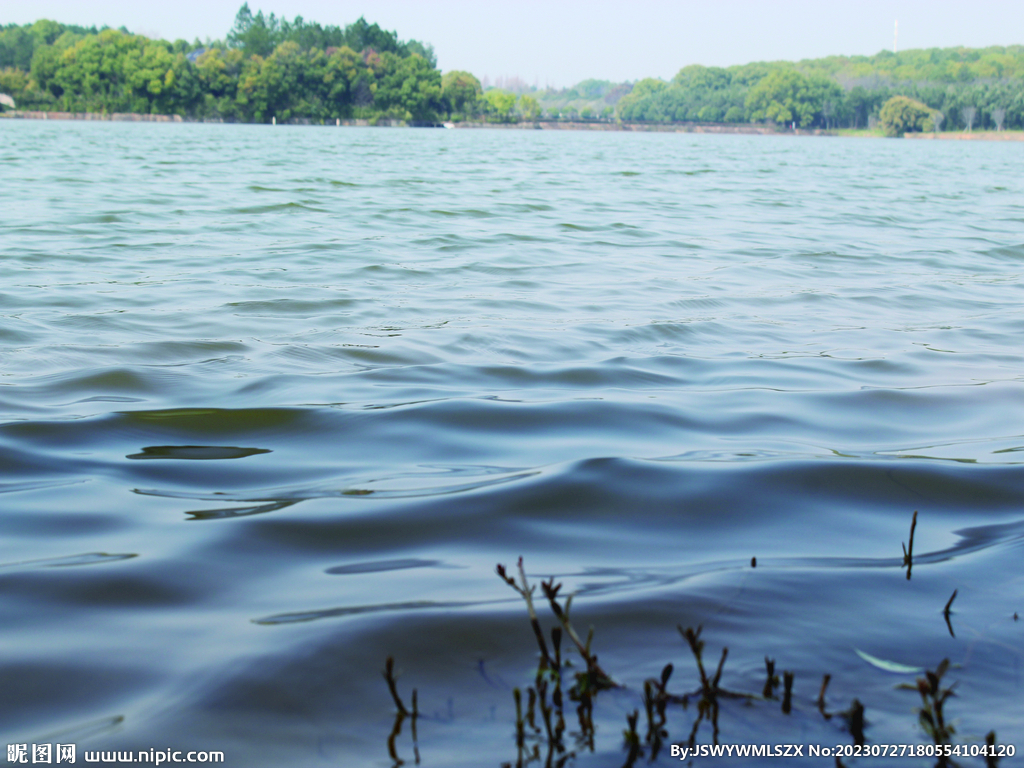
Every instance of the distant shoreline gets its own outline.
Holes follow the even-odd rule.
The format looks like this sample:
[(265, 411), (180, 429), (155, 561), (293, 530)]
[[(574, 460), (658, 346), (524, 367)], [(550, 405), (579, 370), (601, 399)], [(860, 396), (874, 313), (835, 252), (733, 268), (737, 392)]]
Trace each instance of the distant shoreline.
[(970, 132), (951, 132), (938, 133), (911, 133), (905, 134), (904, 138), (923, 140), (969, 140), (992, 141), (1024, 141), (1024, 131), (992, 131)]
[[(845, 136), (845, 131), (818, 129), (792, 129), (781, 126), (761, 124), (600, 122), (594, 121), (540, 121), (536, 122), (501, 123), (463, 122), (445, 125), (454, 129), (547, 130), (571, 130), (617, 132), (649, 132), (794, 136)], [(224, 121), (194, 120), (178, 115), (127, 113), (83, 113), (12, 110), (0, 113), (0, 118), (13, 119), (124, 122), (189, 123), (221, 123)], [(951, 131), (938, 133), (906, 133), (903, 138), (921, 140), (1024, 141), (1024, 131), (990, 131), (968, 132)], [(374, 123), (363, 118), (317, 123), (305, 118), (281, 124), (332, 127), (410, 127), (405, 122), (396, 120), (380, 120)], [(886, 138), (875, 134), (858, 133), (856, 138)], [(249, 125), (267, 125), (260, 123), (237, 123)]]
[[(537, 130), (573, 130), (619, 132), (651, 132), (823, 136), (838, 135), (833, 131), (818, 129), (790, 129), (770, 124), (661, 123), (580, 121), (538, 121), (507, 123), (473, 122), (448, 123), (443, 126), (458, 129)], [(12, 110), (0, 114), (0, 118), (38, 120), (129, 122), (187, 123), (225, 123), (221, 120), (196, 120), (177, 115), (130, 113), (103, 113)], [(440, 123), (429, 126), (410, 126), (404, 121), (383, 119), (375, 121), (356, 119), (316, 122), (306, 118), (291, 119), (280, 124), (331, 127), (442, 127)], [(247, 125), (269, 125), (265, 123), (236, 123)]]
[(181, 115), (162, 115), (131, 113), (83, 113), (13, 110), (0, 113), (0, 118), (13, 119), (46, 120), (73, 120), (96, 121), (138, 122), (173, 122), (178, 123), (187, 122)]
[(821, 129), (799, 129), (795, 131), (771, 125), (758, 124), (673, 123), (609, 122), (563, 121), (539, 121), (537, 122), (503, 123), (475, 123), (471, 122), (457, 123), (451, 126), (456, 129), (484, 129), (489, 128), (531, 130), (573, 130), (619, 132), (655, 132), (766, 135), (785, 135), (826, 136), (835, 134)]
[[(579, 121), (538, 121), (506, 123), (474, 122), (447, 123), (443, 126), (459, 129), (620, 131), (651, 132), (730, 133), (769, 135), (793, 135), (794, 131), (773, 125), (759, 124), (665, 123)], [(177, 115), (130, 113), (105, 113), (11, 110), (0, 114), (0, 118), (15, 119), (84, 121), (186, 123), (193, 122), (224, 123), (220, 120), (196, 120)], [(384, 119), (373, 121), (365, 119), (345, 119), (319, 122), (300, 117), (280, 124), (332, 127), (410, 127), (405, 121)], [(821, 129), (798, 129), (795, 133), (802, 135), (830, 135)], [(269, 125), (265, 123), (237, 123), (252, 125)], [(437, 123), (426, 127), (442, 127), (442, 123)]]

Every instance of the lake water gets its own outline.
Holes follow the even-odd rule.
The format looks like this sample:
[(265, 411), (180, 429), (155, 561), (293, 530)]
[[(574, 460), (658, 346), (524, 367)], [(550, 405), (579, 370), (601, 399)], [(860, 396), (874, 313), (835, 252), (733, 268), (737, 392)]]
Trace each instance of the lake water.
[[(391, 745), (399, 759), (425, 766), (481, 766), (535, 764), (621, 767), (627, 714), (638, 708), (644, 741), (643, 682), (673, 662), (672, 694), (700, 688), (696, 664), (676, 627), (702, 627), (707, 667), (729, 646), (721, 687), (761, 695), (767, 655), (795, 676), (788, 715), (780, 700), (719, 698), (720, 744), (853, 744), (844, 709), (863, 703), (868, 745), (932, 743), (918, 723), (919, 693), (901, 688), (949, 657), (956, 695), (944, 704), (958, 745), (980, 745), (989, 731), (1024, 754), (1024, 620), (1024, 371), (1024, 144), (531, 131), (454, 131), (0, 121), (0, 729), (7, 744), (73, 743), (86, 750), (224, 750), (227, 766), (387, 766), (395, 709), (380, 671), (393, 655), (406, 704), (418, 689), (416, 743), (407, 718)], [(532, 686), (539, 656), (523, 602), (493, 571), (522, 557), (532, 582), (553, 576), (575, 595), (571, 618), (620, 687), (595, 698), (593, 744), (576, 743), (576, 707), (566, 702), (565, 754), (528, 728), (519, 754), (512, 688)], [(699, 712), (695, 699), (667, 707), (667, 742), (686, 744)], [(900, 550), (918, 510), (910, 581)], [(824, 673), (831, 675), (823, 716), (816, 703)], [(712, 744), (713, 727), (701, 722), (694, 743)], [(555, 622), (538, 595), (544, 631)], [(663, 747), (656, 764), (679, 764)], [(942, 609), (957, 589), (948, 627)]]

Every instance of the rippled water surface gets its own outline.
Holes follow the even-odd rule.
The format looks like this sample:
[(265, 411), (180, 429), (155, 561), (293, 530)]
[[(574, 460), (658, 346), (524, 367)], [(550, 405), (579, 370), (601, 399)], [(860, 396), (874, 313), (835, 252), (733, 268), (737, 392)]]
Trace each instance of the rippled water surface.
[[(547, 738), (528, 729), (525, 750), (540, 747), (536, 765), (622, 766), (625, 716), (637, 708), (644, 740), (643, 681), (674, 663), (669, 690), (680, 695), (700, 688), (696, 666), (676, 627), (702, 626), (707, 667), (729, 646), (721, 686), (761, 695), (766, 654), (795, 675), (791, 713), (776, 700), (720, 699), (719, 743), (853, 744), (844, 710), (863, 702), (868, 743), (926, 743), (917, 691), (898, 689), (949, 657), (954, 744), (981, 744), (989, 730), (1024, 754), (1022, 659), (1024, 655), (1024, 401), (1024, 160), (1016, 142), (914, 142), (698, 135), (290, 128), (284, 127), (0, 122), (0, 730), (8, 743), (75, 743), (82, 750), (223, 749), (227, 765), (387, 766), (395, 708), (380, 672), (394, 655), (403, 697), (418, 689), (416, 743), (408, 719), (390, 745), (398, 758), (428, 766), (494, 766), (518, 760), (512, 688), (533, 685), (538, 653), (523, 603), (493, 572), (522, 555), (532, 580), (554, 576), (576, 595), (571, 616), (619, 687), (596, 697), (593, 745), (575, 741), (576, 707), (566, 703), (566, 751), (547, 759)], [(668, 741), (687, 743), (699, 710), (695, 700), (667, 708)], [(918, 509), (911, 580), (900, 549)], [(831, 675), (824, 717), (816, 704), (823, 674)], [(694, 741), (715, 740), (706, 721)], [(957, 588), (948, 627), (942, 609)], [(541, 623), (554, 624), (538, 595)]]

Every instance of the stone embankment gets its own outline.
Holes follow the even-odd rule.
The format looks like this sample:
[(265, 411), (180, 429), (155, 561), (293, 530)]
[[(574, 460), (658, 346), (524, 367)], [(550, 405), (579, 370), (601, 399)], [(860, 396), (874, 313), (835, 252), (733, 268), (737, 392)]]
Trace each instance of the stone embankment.
[[(580, 121), (540, 121), (536, 122), (502, 123), (462, 122), (445, 126), (461, 129), (561, 130), (710, 133), (772, 135), (779, 134), (820, 135), (830, 135), (825, 130), (792, 130), (764, 124), (714, 124), (684, 123), (670, 124)], [(0, 113), (0, 117), (13, 119), (125, 121), (123, 122), (225, 122), (219, 119), (194, 120), (177, 115), (138, 114), (132, 113), (81, 113), (45, 111), (13, 110)], [(349, 127), (375, 126), (380, 127), (407, 127), (404, 121), (385, 119), (373, 121), (362, 119), (349, 119), (317, 121), (306, 118), (293, 118), (280, 124), (299, 125), (319, 125)]]
[[(461, 129), (552, 130), (614, 131), (621, 132), (657, 132), (715, 134), (833, 136), (836, 132), (819, 129), (793, 129), (769, 124), (645, 123), (582, 121), (537, 121), (539, 122), (494, 123), (470, 122), (446, 123), (445, 127)], [(177, 123), (190, 122), (225, 122), (219, 119), (194, 120), (177, 115), (122, 113), (78, 113), (49, 111), (7, 110), (0, 113), (0, 118), (15, 119), (71, 120)], [(922, 140), (1024, 141), (1024, 131), (1001, 131), (957, 132), (952, 131), (939, 133), (907, 133), (904, 138)], [(306, 118), (292, 118), (281, 125), (319, 125), (349, 127), (408, 127), (404, 121), (389, 119), (368, 120), (364, 119), (349, 119), (317, 121)]]
[(15, 110), (0, 113), (0, 117), (11, 119), (73, 120), (123, 121), (128, 122), (184, 122), (184, 118), (179, 115), (169, 115), (122, 113), (74, 113), (70, 112)]
[[(94, 113), (18, 110), (0, 111), (0, 118), (15, 119), (66, 120), (114, 121), (125, 122), (172, 122), (176, 123), (191, 122), (218, 123), (233, 122), (217, 118), (196, 119), (175, 115), (124, 113)], [(287, 121), (282, 121), (280, 125), (318, 125), (348, 127), (352, 126), (357, 127), (375, 126), (384, 127), (398, 127), (407, 125), (403, 121), (388, 119), (381, 119), (374, 121), (363, 119), (348, 119), (320, 121), (307, 118), (293, 118)]]

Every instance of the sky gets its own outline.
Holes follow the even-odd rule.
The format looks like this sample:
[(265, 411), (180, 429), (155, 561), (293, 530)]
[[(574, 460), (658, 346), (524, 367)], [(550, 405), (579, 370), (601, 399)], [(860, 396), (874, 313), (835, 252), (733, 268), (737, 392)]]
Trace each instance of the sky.
[[(300, 15), (308, 21), (344, 26), (361, 16), (399, 34), (400, 39), (416, 39), (433, 44), (441, 70), (468, 70), (480, 78), (517, 77), (540, 87), (567, 87), (587, 78), (623, 81), (651, 77), (669, 79), (685, 65), (726, 66), (764, 60), (796, 60), (833, 55), (870, 55), (893, 47), (897, 20), (899, 49), (1024, 44), (1024, 0), (845, 0), (711, 0), (693, 1), (521, 0), (514, 2), (459, 0), (250, 0), (250, 8), (290, 18)], [(147, 0), (0, 0), (0, 24), (27, 23), (43, 18), (88, 26), (123, 26), (136, 33), (168, 39), (223, 38), (231, 27), (242, 0), (176, 0), (170, 3)]]

